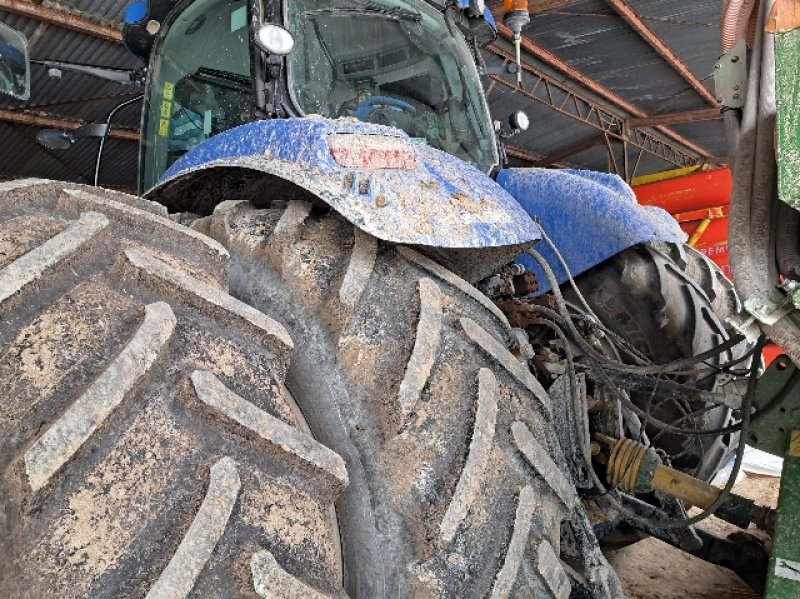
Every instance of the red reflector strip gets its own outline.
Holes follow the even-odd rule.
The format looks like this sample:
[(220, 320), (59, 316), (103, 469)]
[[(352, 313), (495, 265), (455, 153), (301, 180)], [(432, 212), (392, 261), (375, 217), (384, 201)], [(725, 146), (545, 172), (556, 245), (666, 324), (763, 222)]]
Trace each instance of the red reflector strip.
[(350, 168), (379, 169), (393, 169), (412, 170), (416, 168), (416, 153), (411, 145), (402, 138), (376, 135), (350, 134), (330, 134), (327, 139), (331, 155), (339, 165)]

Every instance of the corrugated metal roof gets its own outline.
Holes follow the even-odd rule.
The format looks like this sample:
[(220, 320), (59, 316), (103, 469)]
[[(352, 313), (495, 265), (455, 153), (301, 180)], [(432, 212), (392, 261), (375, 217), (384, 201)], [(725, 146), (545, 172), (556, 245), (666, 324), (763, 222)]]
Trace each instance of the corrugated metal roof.
[[(524, 35), (650, 116), (709, 107), (699, 94), (602, 0), (586, 0), (579, 2), (561, 2), (559, 7), (534, 15)], [(711, 73), (718, 54), (721, 0), (686, 3), (675, 0), (638, 0), (630, 6), (710, 91), (713, 87)], [(43, 68), (34, 68), (31, 100), (24, 103), (0, 97), (0, 108), (23, 108), (70, 120), (101, 121), (117, 103), (137, 92), (132, 88), (65, 71), (59, 80), (50, 78)], [(0, 178), (33, 175), (74, 180), (92, 178), (95, 141), (82, 141), (66, 152), (47, 151), (35, 142), (35, 127), (0, 123), (0, 136), (9, 143), (0, 144)], [(530, 113), (532, 128), (510, 140), (510, 144), (536, 156), (548, 156), (599, 134), (597, 130), (497, 84), (488, 96), (495, 119), (504, 119), (513, 111), (523, 109)], [(30, 56), (40, 59), (56, 59), (130, 69), (139, 63), (121, 45), (0, 11), (0, 20), (25, 33), (31, 41)], [(137, 150), (135, 142), (112, 140), (109, 145), (102, 182), (109, 185), (134, 187)], [(45, 1), (43, 6), (74, 12), (100, 23), (119, 24), (127, 4), (125, 0), (69, 0), (57, 3)], [(711, 156), (724, 156), (725, 146), (721, 120), (670, 126), (676, 132), (705, 149)], [(596, 145), (559, 162), (597, 170), (609, 170), (609, 153), (604, 145)], [(668, 169), (671, 164), (642, 153), (636, 174)], [(140, 121), (137, 106), (122, 110), (115, 122), (120, 126), (136, 128)], [(523, 60), (562, 80), (566, 78), (531, 55), (523, 55)], [(582, 89), (585, 94), (623, 118), (631, 115)], [(502, 66), (502, 59), (485, 52), (488, 68)], [(631, 164), (637, 159), (638, 151), (628, 153)], [(580, 85), (567, 81), (567, 85), (580, 91)], [(619, 155), (621, 144), (612, 144)], [(526, 80), (532, 85), (532, 76), (526, 73)], [(497, 44), (511, 48), (501, 39)]]
[[(689, 86), (665, 61), (603, 1), (591, 0), (535, 16), (524, 31), (526, 35), (558, 56), (571, 65), (650, 114), (664, 111), (662, 105), (666, 99), (671, 99), (669, 111), (677, 111), (708, 107), (696, 93), (679, 94)], [(681, 58), (692, 57), (693, 64), (686, 64), (700, 80), (710, 75), (716, 56), (713, 51), (719, 46), (719, 32), (704, 30), (708, 39), (700, 41), (695, 28), (677, 24), (663, 30), (663, 34), (669, 45)], [(720, 6), (717, 2), (715, 17), (708, 9), (703, 17), (709, 21), (718, 22)], [(646, 8), (654, 3), (636, 2), (635, 7), (640, 16), (646, 15)], [(712, 80), (706, 79), (707, 88), (712, 89)], [(674, 6), (682, 3), (660, 2)], [(685, 48), (691, 40), (692, 49)]]
[(72, 0), (60, 2), (53, 2), (49, 0), (43, 3), (45, 6), (62, 9), (80, 14), (97, 21), (112, 24), (122, 23), (125, 11), (130, 1), (88, 0)]

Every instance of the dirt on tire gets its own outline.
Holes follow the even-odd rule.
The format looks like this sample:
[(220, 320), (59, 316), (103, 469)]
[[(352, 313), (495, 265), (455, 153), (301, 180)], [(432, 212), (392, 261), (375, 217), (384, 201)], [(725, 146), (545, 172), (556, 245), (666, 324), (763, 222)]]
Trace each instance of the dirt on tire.
[(345, 458), (351, 483), (336, 502), (343, 548), (345, 588), (352, 598), (439, 597), (622, 597), (618, 580), (603, 558), (569, 475), (553, 424), (550, 399), (525, 365), (512, 353), (516, 344), (506, 318), (491, 301), (459, 277), (409, 248), (380, 242), (320, 205), (293, 199), (283, 208), (257, 209), (247, 202), (222, 202), (211, 216), (195, 221), (192, 226), (222, 242), (231, 251), (231, 292), (247, 303), (276, 316), (286, 325), (297, 346), (286, 380), (316, 437)]
[(331, 505), (349, 481), (343, 459), (313, 437), (283, 382), (295, 345), (281, 323), (228, 295), (228, 252), (218, 243), (170, 220), (161, 206), (122, 194), (55, 182), (17, 181), (0, 184), (0, 548), (0, 586), (3, 596), (41, 598), (57, 593), (59, 597), (333, 597), (343, 595), (337, 526)]

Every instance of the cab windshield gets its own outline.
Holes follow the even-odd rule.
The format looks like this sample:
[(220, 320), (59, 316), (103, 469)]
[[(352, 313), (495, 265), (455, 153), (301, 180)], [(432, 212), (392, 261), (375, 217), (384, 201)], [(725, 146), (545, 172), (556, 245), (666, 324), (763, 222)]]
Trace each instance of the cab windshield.
[(462, 36), (455, 30), (451, 33), (441, 13), (424, 3), (399, 0), (286, 0), (286, 26), (295, 38), (296, 45), (288, 58), (288, 83), (293, 102), (306, 114), (317, 114), (331, 118), (353, 117), (366, 122), (388, 125), (402, 129), (411, 137), (456, 156), (487, 172), (498, 162), (490, 118), (472, 57)]
[(142, 162), (140, 187), (143, 192), (151, 188), (172, 163), (194, 146), (216, 134), (246, 122), (251, 100), (249, 36), (246, 0), (195, 0), (168, 26), (151, 66), (148, 99), (144, 112)]

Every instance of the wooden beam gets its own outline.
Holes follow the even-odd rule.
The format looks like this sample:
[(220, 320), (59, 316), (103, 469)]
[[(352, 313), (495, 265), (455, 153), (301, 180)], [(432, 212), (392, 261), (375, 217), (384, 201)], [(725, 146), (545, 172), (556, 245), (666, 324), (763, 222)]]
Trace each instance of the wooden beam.
[[(37, 113), (18, 110), (14, 110), (0, 109), (0, 122), (44, 128), (50, 128), (66, 130), (73, 130), (85, 124), (84, 122), (59, 118)], [(139, 131), (126, 128), (117, 128), (111, 127), (107, 137), (129, 141), (139, 141)]]
[(672, 69), (676, 72), (710, 105), (717, 108), (718, 104), (715, 97), (691, 71), (682, 61), (634, 11), (625, 0), (606, 0), (607, 4), (645, 41), (665, 60)]
[(0, 10), (19, 15), (41, 22), (78, 32), (82, 34), (91, 36), (117, 43), (122, 43), (122, 32), (120, 27), (87, 19), (77, 14), (54, 8), (46, 7), (29, 0), (0, 0)]
[(641, 118), (629, 119), (625, 121), (627, 127), (632, 128), (637, 128), (654, 126), (659, 125), (669, 125), (722, 119), (722, 114), (718, 108), (710, 108), (690, 111), (686, 111), (650, 116)]

